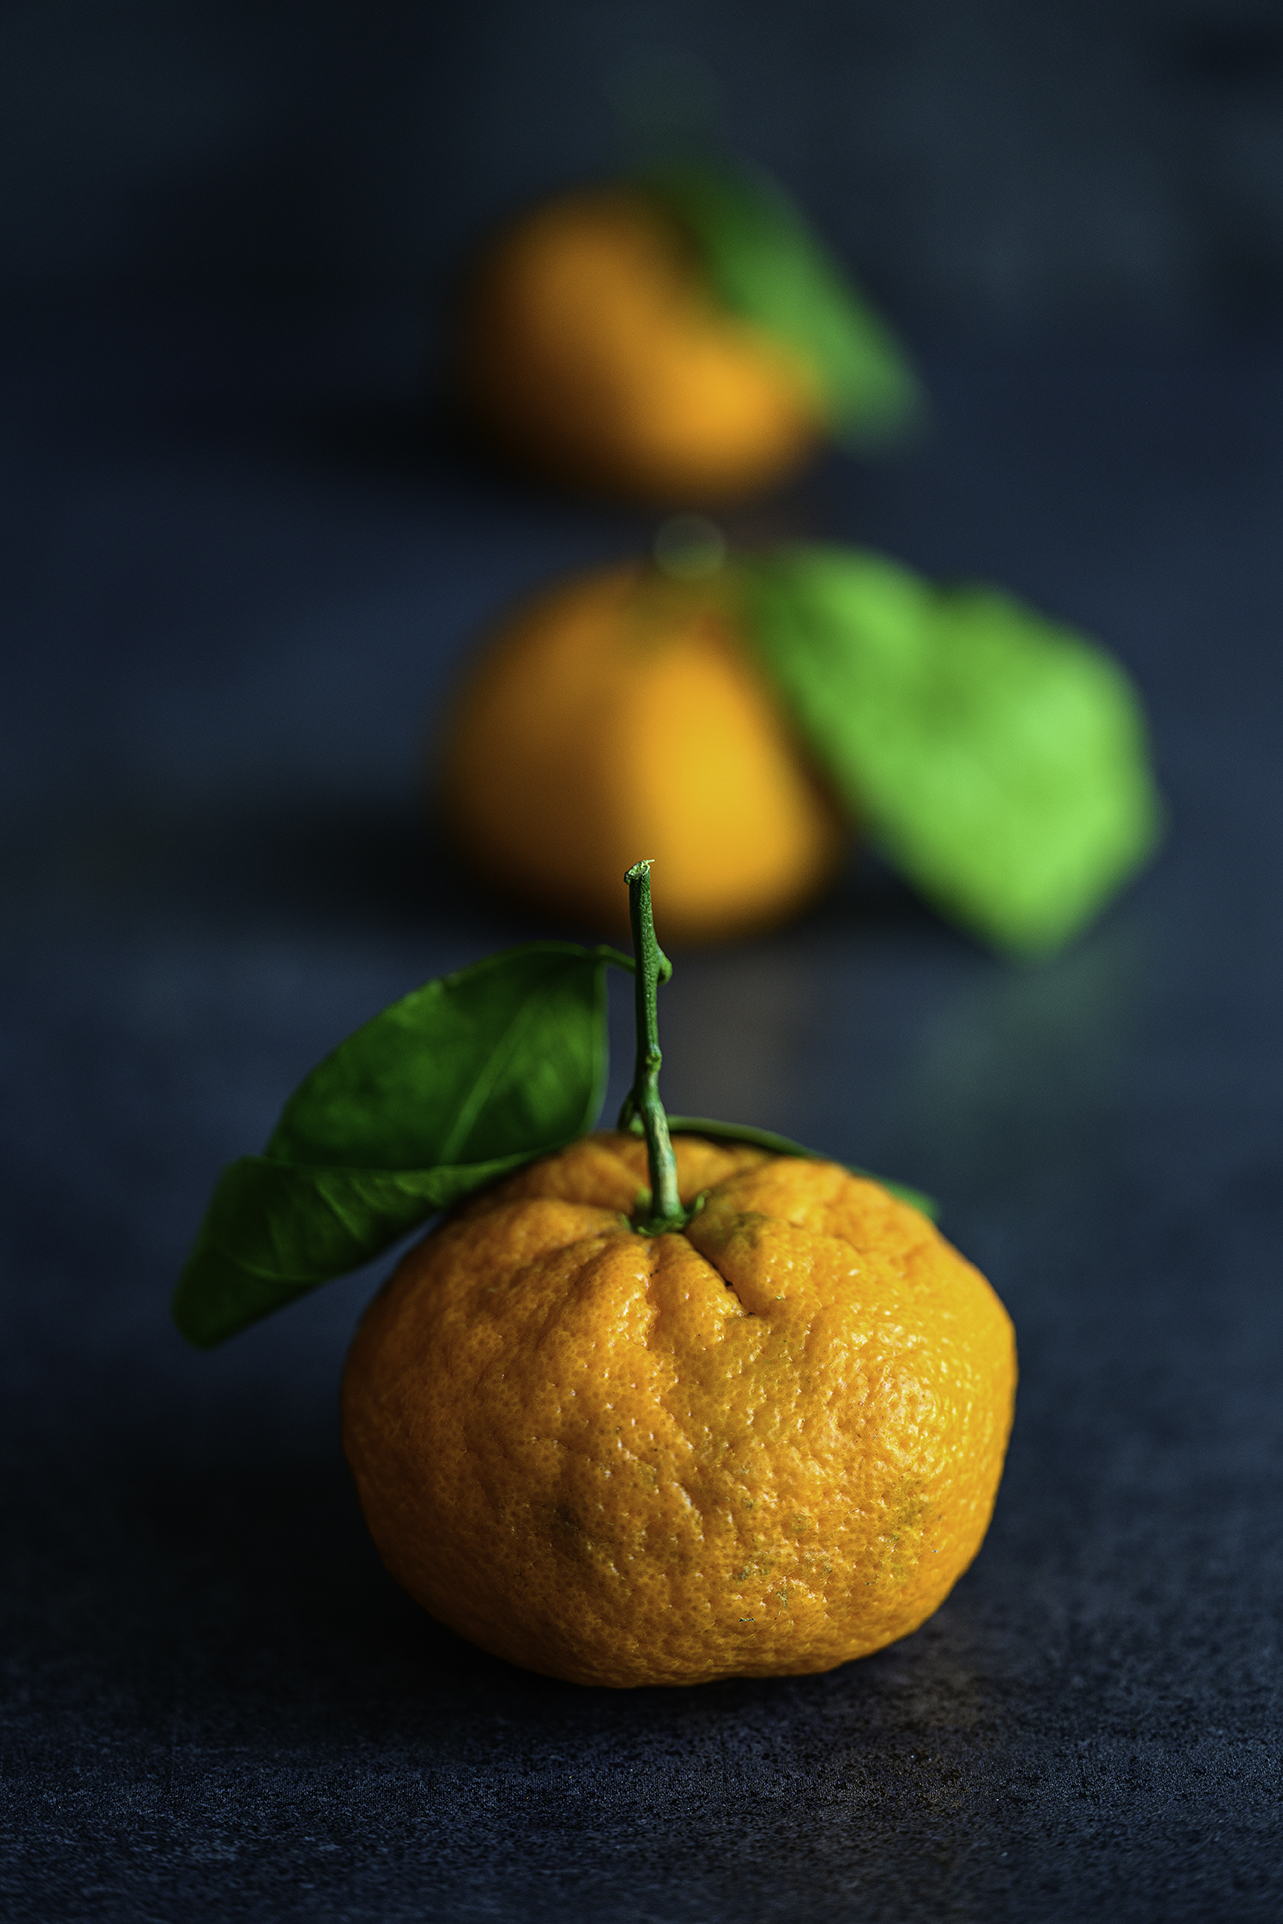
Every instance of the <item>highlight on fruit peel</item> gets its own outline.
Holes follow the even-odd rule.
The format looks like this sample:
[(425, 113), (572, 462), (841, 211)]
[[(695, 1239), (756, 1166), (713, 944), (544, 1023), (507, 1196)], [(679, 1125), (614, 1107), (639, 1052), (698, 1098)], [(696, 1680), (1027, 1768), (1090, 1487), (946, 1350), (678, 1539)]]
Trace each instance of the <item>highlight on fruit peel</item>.
[[(175, 1321), (190, 1341), (206, 1347), (385, 1250), (442, 1208), (449, 1213), (405, 1255), (362, 1319), (343, 1376), (343, 1440), (371, 1535), (391, 1573), (442, 1623), (509, 1661), (574, 1682), (626, 1686), (822, 1671), (909, 1634), (940, 1604), (978, 1551), (992, 1512), (1010, 1428), (1017, 1371), (1011, 1323), (989, 1284), (934, 1228), (925, 1198), (753, 1127), (666, 1116), (659, 1092), (658, 989), (672, 972), (654, 937), (648, 861), (627, 873), (635, 961), (611, 948), (534, 942), (424, 986), (355, 1032), (291, 1096), (265, 1152), (226, 1169), (174, 1298)], [(592, 1133), (606, 1074), (605, 974), (611, 965), (634, 971), (637, 1068), (615, 1132)]]
[(887, 559), (856, 549), (800, 545), (729, 557), (717, 528), (686, 515), (660, 529), (655, 560), (578, 576), (537, 595), (500, 626), (464, 681), (445, 727), (438, 782), (446, 819), (461, 850), (493, 882), (569, 915), (612, 926), (622, 919), (605, 881), (639, 844), (656, 850), (660, 915), (672, 940), (714, 940), (764, 929), (798, 911), (829, 883), (858, 832), (944, 915), (1010, 955), (1048, 955), (1080, 932), (1153, 852), (1162, 824), (1140, 703), (1124, 672), (1099, 646), (992, 587), (938, 587)]
[(921, 385), (890, 329), (831, 259), (788, 196), (764, 174), (724, 159), (670, 161), (616, 183), (567, 194), (537, 206), (498, 236), (478, 259), (465, 296), (457, 352), (457, 377), (465, 409), (490, 437), (526, 462), (578, 485), (660, 500), (685, 501), (735, 497), (766, 487), (801, 465), (826, 438), (869, 451), (903, 436), (924, 414)]

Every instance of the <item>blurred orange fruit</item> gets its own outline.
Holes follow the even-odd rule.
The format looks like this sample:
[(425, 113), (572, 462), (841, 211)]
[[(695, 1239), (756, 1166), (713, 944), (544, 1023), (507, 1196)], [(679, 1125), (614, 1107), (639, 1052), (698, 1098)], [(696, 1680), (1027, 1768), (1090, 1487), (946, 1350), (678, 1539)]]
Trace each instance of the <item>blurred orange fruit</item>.
[(773, 692), (740, 641), (733, 609), (716, 584), (675, 582), (650, 567), (627, 565), (576, 578), (541, 594), (502, 627), (464, 686), (446, 728), (441, 787), (447, 817), (464, 852), (489, 876), (516, 893), (583, 921), (619, 928), (627, 915), (618, 879), (642, 847), (655, 860), (654, 895), (666, 937), (677, 941), (719, 938), (770, 925), (797, 910), (831, 879), (850, 837), (846, 820), (808, 767)]
[(661, 500), (695, 501), (747, 494), (785, 476), (808, 457), (826, 432), (826, 410), (815, 373), (801, 356), (766, 330), (734, 315), (716, 300), (695, 248), (653, 199), (641, 191), (602, 189), (568, 195), (538, 208), (498, 237), (472, 279), (463, 319), (459, 377), (466, 406), (492, 438), (517, 454), (576, 483)]
[(343, 1398), (344, 1441), (370, 1529), (389, 1570), (435, 1617), (488, 1650), (537, 1671), (583, 1683), (628, 1686), (821, 1671), (907, 1635), (938, 1606), (977, 1553), (992, 1512), (1011, 1420), (1017, 1367), (1011, 1322), (990, 1286), (917, 1211), (838, 1166), (679, 1136), (674, 1142), (682, 1201), (707, 1198), (683, 1231), (645, 1236), (628, 1222), (648, 1175), (645, 1144), (625, 1134), (588, 1137), (474, 1196), (409, 1254), (366, 1314), (347, 1362)]

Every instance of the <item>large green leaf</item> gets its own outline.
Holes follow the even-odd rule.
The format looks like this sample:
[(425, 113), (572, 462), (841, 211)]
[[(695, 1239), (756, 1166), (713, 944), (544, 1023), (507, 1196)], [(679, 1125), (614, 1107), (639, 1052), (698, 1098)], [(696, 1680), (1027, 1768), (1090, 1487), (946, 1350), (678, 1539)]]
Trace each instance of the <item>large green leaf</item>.
[(736, 571), (752, 640), (818, 762), (891, 861), (943, 910), (1000, 947), (1031, 954), (1053, 950), (1077, 932), (1151, 852), (1160, 833), (1161, 809), (1150, 772), (1140, 705), (1123, 671), (1100, 648), (995, 590), (971, 587), (943, 591), (884, 559), (858, 551), (798, 546), (742, 562)]
[(608, 961), (632, 965), (615, 951), (551, 942), (527, 945), (428, 984), (385, 1010), (336, 1049), (291, 1095), (263, 1156), (242, 1158), (225, 1169), (174, 1296), (174, 1317), (182, 1333), (199, 1346), (210, 1346), (318, 1285), (370, 1260), (434, 1213), (492, 1179), (587, 1132), (597, 1119), (606, 1079), (605, 968)]
[(834, 430), (855, 445), (874, 446), (914, 422), (924, 409), (923, 391), (908, 359), (889, 327), (843, 274), (792, 202), (770, 178), (728, 163), (686, 162), (654, 169), (643, 182), (692, 236), (717, 294), (729, 309), (760, 325), (800, 354), (820, 382)]

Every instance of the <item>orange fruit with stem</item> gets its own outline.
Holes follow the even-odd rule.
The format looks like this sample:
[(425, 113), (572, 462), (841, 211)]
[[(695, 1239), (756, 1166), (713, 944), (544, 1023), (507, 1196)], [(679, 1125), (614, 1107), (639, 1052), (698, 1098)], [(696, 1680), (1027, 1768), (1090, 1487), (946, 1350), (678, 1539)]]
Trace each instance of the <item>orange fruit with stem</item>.
[[(648, 862), (627, 874), (635, 958), (565, 942), (533, 942), (416, 989), (341, 1043), (290, 1096), (265, 1150), (225, 1168), (174, 1296), (174, 1319), (203, 1348), (377, 1255), (444, 1208), (445, 1218), (405, 1256), (362, 1320), (343, 1377), (343, 1440), (371, 1532), (390, 1571), (441, 1621), (498, 1655), (568, 1681), (625, 1686), (821, 1671), (908, 1634), (940, 1603), (981, 1546), (1001, 1474), (1017, 1375), (1012, 1327), (989, 1283), (933, 1228), (926, 1200), (752, 1127), (667, 1116), (659, 1095), (658, 986), (670, 974), (652, 923)], [(615, 1132), (592, 1135), (606, 1076), (605, 973), (613, 965), (635, 972), (637, 1068)]]
[(658, 1091), (657, 987), (666, 970), (650, 921), (648, 863), (629, 873), (637, 968), (638, 1072), (617, 1133), (583, 1139), (476, 1194), (405, 1258), (364, 1318), (349, 1358), (343, 1386), (343, 1437), (369, 1527), (390, 1571), (434, 1616), (488, 1650), (532, 1669), (581, 1683), (630, 1686), (821, 1671), (907, 1635), (937, 1607), (977, 1553), (992, 1511), (1010, 1426), (1016, 1371), (1012, 1325), (991, 1287), (916, 1209), (840, 1166), (741, 1143), (671, 1136)]

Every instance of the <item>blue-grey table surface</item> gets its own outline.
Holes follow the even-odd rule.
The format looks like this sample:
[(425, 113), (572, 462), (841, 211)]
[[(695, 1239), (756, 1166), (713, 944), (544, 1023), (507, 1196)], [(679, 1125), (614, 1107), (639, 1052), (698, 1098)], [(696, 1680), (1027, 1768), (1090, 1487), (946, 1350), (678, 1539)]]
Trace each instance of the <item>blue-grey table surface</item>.
[[(420, 317), (412, 306), (205, 311), (161, 303), (19, 316), (4, 332), (3, 1048), (3, 1813), (0, 1900), (14, 1920), (312, 1919), (717, 1924), (866, 1920), (1275, 1919), (1283, 1909), (1278, 1803), (1283, 1486), (1283, 1081), (1280, 712), (1283, 672), (1283, 349), (1251, 338), (922, 339), (935, 431), (909, 459), (869, 468), (837, 455), (779, 501), (734, 517), (740, 534), (807, 533), (870, 543), (940, 575), (995, 579), (1108, 641), (1147, 698), (1171, 829), (1162, 857), (1077, 946), (1043, 968), (1008, 967), (944, 925), (867, 859), (797, 925), (738, 947), (683, 955), (663, 1003), (666, 1092), (673, 1108), (758, 1121), (934, 1191), (949, 1235), (989, 1273), (1018, 1325), (1023, 1378), (1007, 1473), (985, 1549), (942, 1610), (909, 1640), (822, 1677), (628, 1693), (585, 1690), (513, 1670), (440, 1630), (393, 1585), (366, 1538), (337, 1442), (336, 1392), (346, 1341), (381, 1269), (334, 1286), (209, 1355), (188, 1351), (167, 1322), (167, 1294), (219, 1164), (262, 1141), (286, 1092), (335, 1039), (417, 982), (537, 931), (530, 918), (474, 890), (439, 849), (421, 805), (422, 741), (461, 651), (506, 601), (548, 576), (642, 548), (653, 524), (494, 474), (419, 411)], [(628, 1013), (620, 996), (613, 1092), (619, 1094)]]

